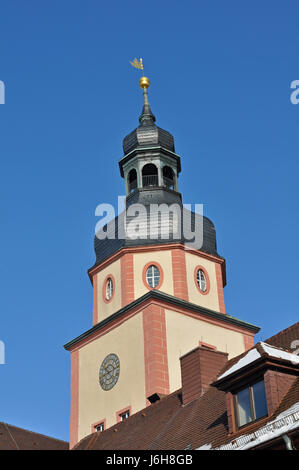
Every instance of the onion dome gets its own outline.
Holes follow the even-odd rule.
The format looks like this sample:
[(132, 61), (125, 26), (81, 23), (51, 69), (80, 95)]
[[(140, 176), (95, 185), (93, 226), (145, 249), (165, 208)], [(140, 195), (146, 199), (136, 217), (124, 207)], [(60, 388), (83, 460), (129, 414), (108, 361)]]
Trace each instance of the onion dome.
[(147, 88), (149, 85), (149, 80), (145, 77), (141, 77), (140, 81), (140, 85), (143, 89), (144, 97), (144, 103), (142, 112), (139, 118), (140, 125), (132, 132), (123, 139), (123, 147), (124, 155), (126, 155), (132, 151), (139, 148), (160, 146), (175, 153), (174, 140), (172, 135), (167, 131), (155, 125), (156, 119), (152, 112), (148, 101)]

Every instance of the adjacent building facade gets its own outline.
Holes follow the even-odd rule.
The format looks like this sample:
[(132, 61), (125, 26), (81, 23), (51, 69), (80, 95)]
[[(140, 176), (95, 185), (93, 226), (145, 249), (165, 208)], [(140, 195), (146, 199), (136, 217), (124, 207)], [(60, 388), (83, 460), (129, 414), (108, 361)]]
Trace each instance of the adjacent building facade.
[(171, 450), (231, 450), (299, 450), (299, 357), (294, 352), (293, 346), (299, 335), (299, 322), (263, 342), (258, 343), (249, 350), (231, 359), (223, 352), (201, 345), (190, 351), (180, 358), (182, 387), (174, 392), (136, 413), (124, 421), (116, 424), (103, 432), (95, 432), (84, 438), (75, 446), (75, 450), (150, 450), (155, 452)]

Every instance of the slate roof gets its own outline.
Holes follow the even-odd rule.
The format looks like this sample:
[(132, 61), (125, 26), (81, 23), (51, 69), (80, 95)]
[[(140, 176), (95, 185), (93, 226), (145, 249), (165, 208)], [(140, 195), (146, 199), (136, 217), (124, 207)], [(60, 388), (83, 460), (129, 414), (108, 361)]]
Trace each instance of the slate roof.
[[(91, 269), (123, 248), (128, 246), (133, 247), (172, 243), (187, 243), (186, 233), (194, 232), (196, 220), (203, 228), (202, 246), (198, 249), (206, 253), (217, 256), (216, 233), (215, 228), (211, 220), (204, 216), (201, 216), (184, 208), (182, 212), (180, 230), (181, 236), (177, 237), (173, 232), (172, 221), (169, 222), (169, 230), (170, 236), (166, 239), (162, 237), (161, 232), (163, 223), (160, 217), (159, 222), (158, 231), (160, 235), (156, 238), (148, 236), (134, 240), (130, 237), (121, 235), (123, 231), (125, 217), (124, 216), (125, 212), (121, 213), (112, 221), (106, 225), (104, 230), (110, 236), (101, 238), (96, 235), (94, 239), (94, 248), (96, 256), (96, 260), (94, 265)], [(153, 151), (158, 148), (163, 154), (163, 149), (176, 161), (177, 171), (181, 172), (180, 157), (175, 154), (174, 139), (170, 133), (156, 126), (155, 121), (156, 119), (151, 110), (149, 104), (144, 103), (140, 118), (140, 125), (136, 129), (124, 138), (123, 143), (124, 156), (119, 163), (122, 177), (123, 175), (123, 164), (133, 158), (136, 152), (142, 156), (142, 150)], [(126, 198), (126, 208), (135, 203), (143, 204), (146, 210), (146, 214), (138, 218), (143, 226), (148, 225), (150, 218), (150, 204), (165, 204), (169, 205), (174, 203), (179, 204), (182, 208), (182, 203), (181, 194), (165, 187), (147, 187), (137, 189)], [(186, 217), (183, 221), (183, 213)]]
[(135, 149), (144, 147), (148, 147), (158, 145), (170, 151), (175, 152), (174, 141), (172, 134), (165, 130), (155, 125), (156, 118), (152, 113), (149, 105), (145, 104), (143, 107), (142, 113), (139, 119), (140, 125), (133, 131), (124, 138), (123, 143), (123, 150), (125, 155)]
[(37, 433), (20, 428), (0, 421), (0, 450), (68, 450), (69, 446), (68, 442), (67, 442)]
[[(139, 190), (134, 194), (134, 198), (130, 200), (130, 204), (142, 204), (147, 212), (138, 216), (138, 220), (144, 227), (148, 227), (146, 237), (139, 238), (134, 240), (127, 235), (122, 236), (120, 230), (124, 231), (125, 223), (125, 213), (122, 213), (106, 226), (104, 230), (109, 234), (106, 238), (101, 239), (96, 235), (94, 241), (94, 247), (96, 255), (96, 261), (93, 267), (99, 264), (113, 254), (125, 247), (152, 246), (152, 245), (173, 243), (188, 244), (188, 234), (195, 231), (198, 226), (197, 234), (202, 229), (202, 236), (198, 234), (202, 241), (201, 245), (198, 249), (208, 254), (215, 256), (220, 257), (217, 252), (216, 233), (214, 225), (210, 219), (183, 208), (179, 194), (169, 190), (159, 189)], [(181, 209), (181, 213), (180, 230), (175, 230), (172, 217), (169, 218), (169, 238), (163, 238), (161, 234), (166, 232), (165, 220), (160, 216), (158, 220), (158, 236), (151, 239), (149, 230), (150, 214), (150, 204), (162, 204), (164, 203), (168, 205), (177, 204)], [(128, 225), (133, 218), (127, 217), (126, 224)]]
[[(125, 421), (117, 424), (103, 432), (96, 432), (84, 438), (75, 446), (74, 450), (91, 450), (95, 449), (116, 450), (182, 450), (187, 448), (195, 449), (210, 443), (214, 449), (227, 443), (241, 435), (256, 430), (299, 401), (299, 376), (288, 391), (273, 414), (264, 419), (252, 424), (232, 435), (228, 435), (228, 424), (226, 411), (225, 392), (211, 386), (205, 394), (186, 405), (182, 407), (181, 390), (175, 392), (133, 415)], [(281, 348), (286, 338), (290, 340), (296, 339), (299, 323), (298, 323), (265, 341)], [(226, 370), (247, 353), (245, 353), (230, 360), (222, 371)]]

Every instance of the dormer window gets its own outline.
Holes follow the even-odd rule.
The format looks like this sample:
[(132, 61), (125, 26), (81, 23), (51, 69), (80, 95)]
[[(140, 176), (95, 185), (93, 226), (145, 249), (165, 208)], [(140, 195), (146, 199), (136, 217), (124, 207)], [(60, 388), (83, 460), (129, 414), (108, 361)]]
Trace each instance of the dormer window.
[(264, 379), (246, 388), (235, 394), (236, 412), (237, 422), (238, 428), (265, 416), (268, 414), (267, 410), (267, 406)]
[(212, 384), (218, 389), (226, 392), (226, 397), (228, 424), (229, 433), (234, 434), (241, 428), (268, 416), (269, 417), (274, 413), (286, 392), (298, 375), (299, 357), (295, 354), (293, 354), (284, 349), (273, 346), (264, 342), (259, 342), (253, 348), (242, 354), (237, 359), (233, 358), (222, 371), (222, 372)]

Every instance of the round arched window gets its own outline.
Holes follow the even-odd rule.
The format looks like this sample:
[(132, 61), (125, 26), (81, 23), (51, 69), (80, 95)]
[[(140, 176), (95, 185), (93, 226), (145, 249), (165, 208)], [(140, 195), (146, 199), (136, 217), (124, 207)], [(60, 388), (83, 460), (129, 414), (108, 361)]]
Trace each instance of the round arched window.
[(207, 281), (204, 273), (202, 269), (198, 269), (197, 272), (196, 278), (197, 284), (199, 288), (202, 292), (206, 292), (207, 288)]
[(146, 275), (146, 281), (149, 286), (149, 287), (153, 288), (157, 287), (160, 282), (160, 272), (157, 266), (153, 265), (151, 265), (147, 268)]
[(113, 295), (113, 288), (114, 288), (112, 279), (109, 277), (106, 282), (106, 286), (105, 297), (108, 302), (112, 297)]
[(133, 192), (137, 187), (137, 173), (135, 169), (133, 169), (129, 172), (128, 179), (128, 189), (129, 193)]

